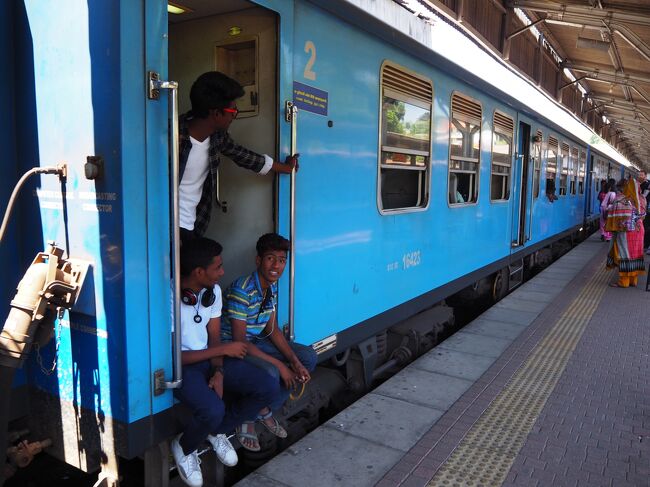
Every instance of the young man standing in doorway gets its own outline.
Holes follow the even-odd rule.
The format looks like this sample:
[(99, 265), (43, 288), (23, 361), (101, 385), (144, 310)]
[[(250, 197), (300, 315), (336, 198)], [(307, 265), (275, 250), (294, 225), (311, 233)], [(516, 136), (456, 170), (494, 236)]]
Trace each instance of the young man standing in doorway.
[(236, 100), (244, 95), (244, 90), (238, 82), (218, 71), (211, 71), (200, 75), (191, 87), (190, 96), (192, 110), (179, 118), (179, 156), (180, 160), (179, 177), (179, 210), (181, 234), (181, 242), (204, 234), (209, 223), (213, 200), (216, 189), (217, 170), (223, 155), (234, 161), (237, 165), (263, 175), (272, 170), (279, 173), (289, 173), (298, 167), (298, 156), (288, 156), (283, 164), (275, 161), (267, 155), (258, 154), (236, 143), (229, 135), (228, 129), (238, 113)]

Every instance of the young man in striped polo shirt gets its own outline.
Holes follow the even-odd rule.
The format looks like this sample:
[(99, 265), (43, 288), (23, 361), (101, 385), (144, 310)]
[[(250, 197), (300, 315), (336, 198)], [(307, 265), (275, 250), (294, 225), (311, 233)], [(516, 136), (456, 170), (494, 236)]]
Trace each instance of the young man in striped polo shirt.
[[(249, 275), (241, 277), (233, 282), (224, 293), (223, 321), (221, 334), (223, 342), (234, 341), (248, 343), (248, 353), (244, 360), (256, 364), (278, 379), (283, 386), (275, 399), (259, 412), (258, 421), (276, 436), (283, 438), (288, 434), (271, 413), (281, 407), (288, 397), (291, 389), (310, 380), (310, 374), (316, 366), (317, 358), (315, 351), (310, 347), (287, 341), (277, 323), (277, 283), (285, 268), (290, 241), (275, 233), (262, 235), (257, 243), (256, 271)], [(260, 449), (254, 422), (246, 422), (238, 430), (238, 438), (244, 448), (255, 451)]]

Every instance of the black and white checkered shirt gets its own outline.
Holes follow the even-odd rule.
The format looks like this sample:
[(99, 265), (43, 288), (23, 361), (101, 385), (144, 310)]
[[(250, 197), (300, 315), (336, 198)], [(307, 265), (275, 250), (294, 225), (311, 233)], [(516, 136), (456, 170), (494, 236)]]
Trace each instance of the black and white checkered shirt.
[[(226, 131), (219, 131), (211, 136), (208, 152), (209, 175), (204, 182), (201, 197), (196, 209), (196, 218), (194, 226), (194, 233), (198, 236), (202, 236), (207, 229), (212, 209), (212, 196), (216, 187), (217, 169), (221, 161), (219, 155), (224, 155), (240, 166), (259, 173), (265, 165), (265, 157), (235, 143)], [(182, 180), (192, 146), (189, 133), (188, 121), (191, 117), (190, 112), (179, 116), (179, 155), (180, 159), (179, 176), (179, 184)]]

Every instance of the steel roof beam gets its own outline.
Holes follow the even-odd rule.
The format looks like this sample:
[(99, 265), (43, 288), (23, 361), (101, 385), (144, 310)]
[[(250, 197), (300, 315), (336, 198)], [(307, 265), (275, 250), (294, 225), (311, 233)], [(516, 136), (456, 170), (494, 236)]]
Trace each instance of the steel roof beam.
[(595, 76), (603, 75), (613, 77), (619, 79), (628, 79), (632, 81), (636, 81), (650, 83), (650, 76), (642, 73), (633, 73), (627, 72), (623, 74), (612, 69), (608, 66), (600, 65), (596, 65), (590, 66), (568, 62), (564, 62), (562, 66), (574, 71), (591, 74)]
[(650, 104), (644, 104), (638, 103), (628, 102), (622, 99), (609, 96), (593, 94), (588, 95), (595, 101), (599, 102), (598, 106), (602, 106), (599, 104), (606, 104), (612, 106), (619, 106), (626, 109), (631, 110), (650, 110)]
[(584, 19), (599, 22), (619, 21), (637, 25), (650, 26), (650, 9), (646, 8), (641, 11), (641, 9), (632, 12), (617, 8), (613, 8), (609, 7), (602, 10), (583, 5), (551, 3), (543, 0), (511, 0), (507, 2), (507, 6), (513, 8), (520, 8), (526, 10), (532, 10), (558, 16), (560, 19), (570, 17), (574, 19)]
[(617, 33), (650, 62), (650, 46), (625, 24), (632, 24), (650, 27), (650, 15), (617, 13), (607, 10), (602, 11), (583, 6), (567, 5), (554, 6), (545, 1), (533, 0), (512, 0), (508, 2), (508, 7), (527, 9), (542, 12), (547, 14), (546, 22), (577, 27), (583, 27), (601, 30), (606, 27), (611, 33)]
[(650, 61), (650, 46), (635, 33), (625, 25), (620, 23), (599, 21), (592, 21), (580, 19), (575, 19), (565, 16), (560, 19), (546, 18), (545, 22), (551, 24), (566, 25), (581, 28), (586, 28), (599, 30), (608, 29), (613, 33), (618, 34), (646, 59)]

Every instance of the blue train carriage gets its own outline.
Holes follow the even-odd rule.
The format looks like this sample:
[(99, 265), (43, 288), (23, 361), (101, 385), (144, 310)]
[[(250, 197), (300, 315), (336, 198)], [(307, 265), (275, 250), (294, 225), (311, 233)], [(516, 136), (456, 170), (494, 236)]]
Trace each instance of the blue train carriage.
[[(357, 1), (273, 3), (224, 2), (221, 9), (169, 18), (169, 78), (179, 80), (181, 112), (188, 108), (187, 91), (197, 75), (209, 69), (220, 69), (240, 80), (248, 93), (239, 108), (242, 114), (231, 130), (235, 139), (261, 152), (283, 155), (295, 151), (302, 153), (302, 167), (293, 185), (288, 178), (259, 178), (228, 164), (221, 167), (219, 201), (208, 234), (225, 244), (226, 282), (249, 270), (255, 236), (274, 228), (293, 237), (292, 270), (282, 284), (280, 317), (289, 335), (304, 343), (313, 343), (324, 360), (360, 345), (352, 357), (361, 362), (363, 379), (368, 382), (382, 357), (378, 335), (397, 322), (426, 309), (461, 290), (471, 299), (486, 295), (496, 301), (521, 280), (525, 271), (548, 262), (551, 243), (583, 235), (592, 187), (589, 137), (594, 134), (520, 78), (509, 74), (544, 102), (538, 110), (490, 85), (434, 50), (426, 41), (427, 26), (390, 1), (370, 8)], [(414, 39), (399, 32), (412, 32)]]
[[(579, 233), (594, 200), (590, 172), (601, 156), (610, 172), (618, 170), (610, 155), (593, 151), (582, 139), (564, 130), (560, 112), (542, 113), (487, 83), (439, 50), (428, 26), (391, 1), (366, 7), (363, 1), (228, 0), (206, 4), (183, 2), (194, 9), (168, 19), (165, 1), (107, 2), (78, 2), (65, 11), (36, 2), (10, 3), (1, 54), (10, 70), (14, 103), (3, 110), (3, 150), (16, 177), (34, 165), (67, 164), (66, 179), (43, 175), (21, 202), (21, 223), (10, 226), (10, 244), (2, 243), (3, 261), (18, 278), (47, 240), (56, 240), (69, 256), (90, 264), (76, 306), (55, 324), (55, 338), (41, 352), (43, 364), (58, 364), (53, 373), (45, 375), (34, 357), (26, 363), (24, 385), (14, 389), (14, 400), (30, 411), (34, 433), (54, 439), (51, 453), (86, 471), (102, 467), (110, 473), (114, 456), (132, 457), (152, 448), (176, 432), (170, 386), (179, 379), (172, 325), (173, 270), (177, 255), (169, 208), (173, 201), (173, 120), (189, 107), (188, 92), (193, 80), (204, 71), (218, 69), (238, 79), (247, 92), (231, 132), (235, 140), (255, 150), (282, 158), (294, 152), (302, 153), (300, 172), (294, 177), (255, 176), (225, 162), (220, 167), (219, 190), (208, 234), (224, 244), (225, 284), (253, 267), (255, 241), (260, 234), (275, 229), (293, 238), (292, 262), (280, 286), (280, 324), (299, 342), (312, 343), (322, 356), (342, 365), (351, 348), (362, 344), (352, 355), (359, 367), (347, 368), (369, 382), (382, 358), (378, 333), (462, 290), (469, 298), (487, 295), (496, 300), (521, 280), (524, 270), (546, 260), (545, 249), (556, 240)], [(14, 283), (2, 283), (3, 302), (10, 302)], [(3, 197), (14, 185), (7, 179), (0, 186)]]

